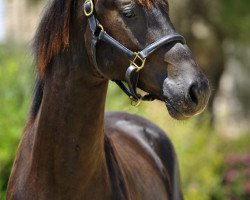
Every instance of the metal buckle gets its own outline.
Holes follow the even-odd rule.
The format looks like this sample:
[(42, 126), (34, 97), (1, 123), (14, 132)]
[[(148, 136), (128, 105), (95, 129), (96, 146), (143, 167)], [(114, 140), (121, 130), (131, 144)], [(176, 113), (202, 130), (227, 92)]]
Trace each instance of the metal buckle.
[(131, 101), (131, 105), (135, 107), (137, 107), (141, 104), (141, 100), (140, 99), (136, 100), (131, 96), (130, 97)]
[(98, 23), (96, 27), (96, 30), (94, 32), (94, 36), (98, 37), (99, 38), (101, 32), (105, 32), (103, 26), (102, 25)]
[(133, 60), (130, 60), (130, 64), (136, 67), (136, 69), (137, 67), (136, 72), (138, 72), (143, 68), (145, 64), (146, 58), (143, 59), (139, 54), (139, 52), (137, 52), (136, 51), (135, 56)]
[(100, 29), (98, 36), (101, 32), (105, 32), (103, 27), (99, 22), (96, 27), (96, 31), (98, 26), (99, 29), (100, 27), (99, 31)]
[(103, 27), (99, 22), (97, 26), (100, 28), (100, 32), (102, 32), (103, 31), (104, 33), (104, 28)]
[[(93, 1), (91, 0), (86, 0), (84, 3), (84, 13), (87, 17), (93, 14), (94, 8)], [(90, 10), (89, 13), (86, 9), (86, 4), (89, 3), (90, 3)]]

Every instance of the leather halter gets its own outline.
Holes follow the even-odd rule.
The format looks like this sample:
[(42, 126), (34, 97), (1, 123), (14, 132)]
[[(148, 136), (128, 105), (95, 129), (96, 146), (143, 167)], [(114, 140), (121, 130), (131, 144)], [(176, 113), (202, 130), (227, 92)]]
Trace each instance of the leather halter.
[(88, 20), (89, 26), (92, 33), (91, 48), (93, 62), (95, 67), (99, 74), (105, 78), (110, 79), (106, 74), (102, 72), (98, 66), (96, 56), (96, 47), (97, 43), (101, 40), (115, 48), (122, 53), (128, 58), (130, 62), (130, 66), (126, 70), (125, 78), (128, 86), (128, 89), (121, 80), (113, 80), (123, 91), (127, 95), (128, 95), (131, 100), (132, 105), (138, 105), (141, 100), (146, 101), (150, 101), (155, 100), (153, 96), (149, 94), (142, 96), (138, 94), (136, 90), (139, 76), (139, 71), (143, 69), (147, 57), (155, 51), (164, 45), (166, 45), (175, 42), (175, 43), (179, 42), (185, 45), (185, 41), (184, 37), (177, 33), (170, 35), (164, 36), (164, 37), (149, 45), (145, 48), (139, 52), (132, 51), (124, 46), (104, 31), (104, 27), (100, 24), (95, 15), (94, 5), (92, 0), (86, 0), (84, 4), (84, 13)]

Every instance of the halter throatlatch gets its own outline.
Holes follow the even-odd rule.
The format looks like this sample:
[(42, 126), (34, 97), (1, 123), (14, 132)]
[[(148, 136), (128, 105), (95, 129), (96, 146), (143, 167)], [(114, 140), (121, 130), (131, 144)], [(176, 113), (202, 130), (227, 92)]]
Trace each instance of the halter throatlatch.
[(128, 58), (130, 62), (130, 66), (126, 69), (125, 79), (127, 83), (128, 89), (121, 80), (113, 80), (123, 91), (127, 95), (128, 95), (131, 100), (131, 104), (137, 106), (141, 100), (146, 101), (150, 101), (155, 100), (153, 96), (149, 94), (142, 96), (136, 92), (139, 77), (139, 73), (143, 68), (146, 62), (146, 58), (155, 51), (164, 45), (169, 44), (173, 42), (179, 42), (185, 45), (185, 41), (184, 37), (177, 33), (170, 35), (164, 36), (164, 37), (149, 45), (145, 48), (139, 52), (132, 51), (124, 46), (104, 31), (104, 29), (95, 16), (94, 4), (92, 0), (86, 0), (84, 4), (84, 13), (88, 20), (89, 26), (92, 33), (91, 46), (92, 57), (95, 67), (99, 74), (105, 78), (110, 79), (106, 74), (102, 72), (98, 66), (96, 56), (96, 45), (100, 40), (114, 47)]

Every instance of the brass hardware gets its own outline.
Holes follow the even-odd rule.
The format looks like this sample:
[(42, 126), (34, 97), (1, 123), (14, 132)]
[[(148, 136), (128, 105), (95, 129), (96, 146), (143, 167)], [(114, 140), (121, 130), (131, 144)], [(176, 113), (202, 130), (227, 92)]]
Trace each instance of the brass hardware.
[(135, 56), (133, 60), (130, 60), (130, 64), (136, 67), (136, 72), (138, 72), (143, 68), (145, 64), (146, 58), (143, 59), (139, 54), (139, 52), (138, 52), (134, 54), (136, 55)]
[(140, 99), (136, 100), (131, 96), (130, 97), (131, 101), (131, 105), (135, 107), (137, 107), (141, 104), (141, 100)]
[[(91, 0), (86, 0), (84, 4), (84, 13), (87, 17), (93, 14), (94, 8), (93, 1)], [(85, 8), (85, 5), (88, 3), (90, 3), (91, 8), (90, 12), (87, 12)]]
[(98, 22), (98, 27), (100, 27), (101, 31), (105, 32), (104, 31), (104, 30), (103, 26), (99, 23)]

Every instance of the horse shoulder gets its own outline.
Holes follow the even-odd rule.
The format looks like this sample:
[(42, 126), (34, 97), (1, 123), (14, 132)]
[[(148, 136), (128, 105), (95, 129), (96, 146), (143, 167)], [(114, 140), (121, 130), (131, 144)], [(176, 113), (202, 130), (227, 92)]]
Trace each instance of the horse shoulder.
[[(115, 170), (119, 175), (119, 182), (123, 182), (123, 190), (128, 195), (126, 199), (134, 199), (135, 195), (139, 199), (182, 199), (179, 182), (179, 173), (178, 164), (174, 148), (170, 140), (164, 131), (151, 122), (139, 116), (118, 112), (113, 112), (109, 113), (106, 113), (105, 120), (105, 132), (106, 140), (108, 140), (108, 144), (112, 149), (112, 157), (115, 158)], [(113, 175), (114, 168), (108, 171)], [(110, 153), (106, 151), (106, 157)]]

